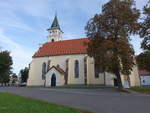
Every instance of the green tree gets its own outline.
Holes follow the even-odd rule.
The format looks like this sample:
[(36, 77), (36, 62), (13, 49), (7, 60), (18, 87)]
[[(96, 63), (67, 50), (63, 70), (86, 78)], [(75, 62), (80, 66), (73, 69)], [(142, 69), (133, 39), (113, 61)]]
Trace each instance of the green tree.
[(150, 52), (146, 51), (148, 52), (144, 52), (138, 55), (136, 58), (138, 65), (139, 69), (141, 70), (145, 70), (150, 71)]
[(143, 52), (139, 55), (137, 56), (137, 60), (139, 68), (141, 69), (145, 69), (149, 71), (150, 71), (150, 1), (144, 6), (143, 11), (144, 16), (145, 14), (143, 22), (141, 24), (142, 28), (141, 26), (140, 35), (142, 39), (143, 37), (143, 40), (141, 44), (141, 48), (145, 51)]
[(26, 66), (25, 68), (20, 71), (21, 77), (21, 82), (24, 83), (22, 82), (27, 82), (29, 70)]
[(137, 34), (139, 30), (140, 26), (138, 22), (138, 21), (140, 14), (139, 10), (136, 9), (134, 4), (135, 4), (134, 0), (110, 0), (109, 2), (105, 4), (102, 8), (102, 12), (101, 14), (97, 14), (92, 18), (88, 21), (87, 25), (85, 28), (87, 36), (90, 40), (88, 44), (88, 55), (94, 57), (96, 64), (104, 70), (102, 71), (107, 71), (115, 74), (118, 82), (119, 88), (122, 88), (121, 78), (120, 74), (122, 73), (123, 74), (128, 75), (131, 73), (133, 65), (134, 65), (134, 51), (131, 44), (129, 42), (131, 33), (132, 34)]
[(9, 76), (11, 73), (11, 71), (12, 67), (11, 67), (13, 63), (12, 61), (12, 57), (11, 57), (9, 52), (7, 51), (1, 51), (0, 54), (0, 82), (3, 86), (3, 84), (7, 85), (5, 84), (9, 82)]
[(13, 79), (12, 83), (16, 83), (17, 79), (18, 81), (18, 77), (14, 72), (12, 75), (12, 79)]
[(145, 7), (144, 5), (143, 12), (144, 16), (145, 14), (144, 19), (145, 20), (141, 23), (142, 29), (141, 27), (140, 35), (143, 39), (142, 46), (141, 46), (144, 50), (149, 51), (150, 51), (150, 0), (149, 1), (146, 5)]

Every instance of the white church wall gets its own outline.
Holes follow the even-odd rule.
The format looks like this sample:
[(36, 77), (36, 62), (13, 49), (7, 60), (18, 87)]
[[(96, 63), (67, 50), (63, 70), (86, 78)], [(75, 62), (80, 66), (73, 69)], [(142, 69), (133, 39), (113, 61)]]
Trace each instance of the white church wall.
[(107, 73), (105, 73), (106, 75), (105, 74), (106, 79), (105, 77), (106, 83), (106, 85), (110, 86), (114, 86), (114, 80), (115, 76), (113, 74), (105, 72)]
[[(88, 70), (87, 74), (88, 78), (87, 82), (88, 84), (99, 85), (104, 85), (104, 74), (103, 73), (99, 73), (99, 77), (97, 78), (95, 78), (95, 74), (94, 63), (94, 59), (90, 57), (88, 57), (87, 64), (87, 70)], [(111, 86), (115, 85), (114, 84), (113, 78), (112, 74), (108, 73), (105, 72), (105, 81), (106, 85)]]
[[(101, 74), (100, 73), (98, 78), (95, 78), (95, 74), (94, 65), (94, 59), (90, 57), (88, 57), (87, 60), (87, 76), (88, 80), (87, 78), (87, 84), (99, 85), (103, 85), (104, 83), (104, 76)], [(109, 81), (106, 83), (110, 84)], [(108, 76), (107, 76), (107, 78), (110, 78)], [(107, 80), (109, 79), (106, 79), (106, 81)]]
[[(85, 84), (84, 77), (84, 58), (88, 55), (84, 54), (79, 54), (75, 55), (63, 55), (57, 56), (43, 57), (33, 58), (33, 59), (30, 66), (28, 82), (27, 81), (27, 85), (33, 85), (43, 86), (44, 84), (44, 80), (42, 80), (42, 65), (45, 61), (46, 65), (47, 63), (50, 59), (50, 67), (59, 65), (65, 72), (66, 68), (66, 60), (69, 59), (69, 63), (68, 77), (68, 84)], [(103, 85), (104, 83), (104, 77), (102, 73), (101, 74), (100, 73), (98, 78), (95, 78), (94, 66), (94, 62), (93, 58), (89, 57), (87, 57), (87, 84)], [(140, 85), (140, 81), (138, 73), (137, 68), (138, 67), (134, 66), (133, 70), (130, 76), (131, 86), (138, 86)], [(114, 75), (110, 74), (111, 73), (106, 73), (106, 85), (114, 85)], [(74, 67), (75, 60), (78, 60), (79, 62), (79, 78), (75, 78)], [(122, 81), (124, 85), (124, 79), (123, 75), (121, 76), (122, 80)]]
[[(57, 66), (58, 63), (61, 69), (62, 68), (65, 72), (66, 68), (66, 60), (69, 59), (69, 64), (68, 68), (69, 66), (68, 75), (68, 84), (84, 84), (84, 62), (83, 63), (85, 55), (86, 54), (79, 54), (75, 55), (69, 55), (53, 56), (52, 56), (48, 58), (51, 60), (51, 66)], [(79, 62), (79, 78), (75, 78), (74, 71), (74, 64), (75, 60), (78, 60)]]
[[(44, 85), (44, 80), (42, 80), (42, 65), (45, 61), (46, 65), (49, 60), (51, 61), (50, 63), (50, 67), (59, 65), (59, 67), (63, 69), (65, 72), (66, 68), (66, 60), (69, 59), (69, 64), (68, 68), (69, 66), (68, 75), (68, 84), (84, 84), (84, 57), (87, 55), (83, 54), (80, 54), (76, 55), (63, 55), (57, 56), (43, 57), (33, 58), (33, 59), (30, 66), (28, 82), (27, 85)], [(79, 78), (75, 78), (74, 75), (74, 64), (75, 60), (79, 60)]]
[(140, 78), (138, 73), (138, 69), (136, 65), (135, 67), (134, 65), (133, 70), (131, 73), (130, 78), (131, 84), (130, 82), (131, 86), (140, 86)]
[[(69, 74), (68, 80), (68, 84), (84, 84), (84, 59), (86, 55), (85, 54), (81, 54), (79, 55), (75, 55), (70, 57), (69, 60), (69, 69), (68, 76)], [(74, 65), (76, 60), (80, 61), (79, 62), (79, 77), (77, 78), (75, 78)]]
[(59, 67), (63, 69), (65, 72), (66, 68), (66, 64), (67, 56), (63, 55), (61, 56), (52, 56), (47, 58), (51, 61), (50, 63), (50, 67), (59, 65)]
[(45, 64), (48, 60), (48, 58), (47, 57), (43, 57), (41, 58), (34, 58), (31, 63), (30, 65), (29, 76), (27, 84), (28, 86), (32, 85), (33, 86), (43, 86), (44, 84), (44, 80), (42, 80), (42, 65), (45, 61)]
[[(129, 85), (132, 87), (136, 86), (140, 86), (140, 78), (138, 73), (138, 69), (136, 65), (134, 66), (133, 67), (133, 68), (130, 75), (129, 74), (130, 81)], [(122, 73), (121, 77), (122, 83), (125, 88), (126, 86), (128, 81), (127, 80), (126, 75), (123, 75)]]
[[(104, 84), (104, 78), (103, 73), (100, 73), (98, 78), (95, 78), (94, 71), (95, 71), (94, 68), (94, 59), (89, 57), (88, 56), (88, 61), (87, 65), (88, 63), (88, 69), (87, 67), (88, 71), (88, 76), (87, 74), (88, 78), (88, 84)], [(140, 86), (140, 80), (137, 67), (136, 64), (133, 68), (133, 71), (132, 71), (130, 76), (129, 74), (130, 78), (130, 82), (131, 86)], [(105, 79), (106, 85), (113, 86), (114, 86), (114, 77), (116, 76), (110, 73), (104, 73), (106, 74), (105, 78), (106, 77)], [(122, 84), (123, 84), (124, 86), (125, 82), (124, 76), (126, 75), (121, 75)]]

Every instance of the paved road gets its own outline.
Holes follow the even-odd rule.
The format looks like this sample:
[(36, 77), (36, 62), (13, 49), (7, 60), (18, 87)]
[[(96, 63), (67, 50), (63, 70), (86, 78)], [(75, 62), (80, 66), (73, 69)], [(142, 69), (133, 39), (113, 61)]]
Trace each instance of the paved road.
[(0, 91), (3, 92), (8, 92), (23, 96), (38, 99), (43, 100), (49, 102), (63, 105), (81, 109), (91, 111), (95, 113), (150, 113), (150, 95), (149, 95), (134, 93), (129, 94), (125, 93), (118, 93), (116, 90), (112, 89), (60, 89), (40, 88), (20, 88), (10, 87), (8, 88), (0, 88)]

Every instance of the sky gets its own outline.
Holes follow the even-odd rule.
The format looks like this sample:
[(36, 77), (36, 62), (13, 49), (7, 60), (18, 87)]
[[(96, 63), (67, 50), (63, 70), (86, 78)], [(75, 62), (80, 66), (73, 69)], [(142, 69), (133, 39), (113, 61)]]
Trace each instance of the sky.
[[(64, 33), (63, 35), (63, 39), (65, 40), (70, 39), (81, 38), (86, 37), (84, 28), (86, 25), (87, 21), (97, 13), (100, 13), (102, 5), (106, 3), (109, 0), (0, 0), (0, 48), (3, 50), (9, 50), (13, 59), (13, 72), (18, 74), (20, 70), (28, 66), (32, 59), (33, 54), (38, 50), (40, 44), (47, 42), (47, 38), (48, 32), (45, 30), (50, 27), (53, 20), (56, 12), (57, 12), (58, 19), (60, 26)], [(136, 55), (140, 53), (142, 51), (140, 48), (141, 39), (137, 36), (132, 36), (132, 40), (131, 43), (133, 44), (135, 51)], [(142, 7), (146, 4), (148, 0), (136, 0), (136, 7), (142, 10)]]

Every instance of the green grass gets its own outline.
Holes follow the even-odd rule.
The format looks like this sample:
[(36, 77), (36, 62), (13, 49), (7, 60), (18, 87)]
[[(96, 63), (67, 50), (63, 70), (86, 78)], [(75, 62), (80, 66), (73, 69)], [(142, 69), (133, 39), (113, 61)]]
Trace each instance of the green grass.
[(150, 94), (150, 86), (144, 86), (142, 87), (135, 87), (129, 88), (129, 89), (137, 92)]
[(67, 107), (57, 105), (48, 103), (46, 102), (41, 101), (27, 98), (7, 93), (0, 93), (0, 113), (86, 113), (88, 112), (83, 112), (79, 110)]
[(80, 85), (67, 85), (65, 86), (60, 86), (50, 87), (36, 86), (26, 86), (29, 88), (66, 88), (70, 89), (68, 88), (73, 89), (90, 89), (103, 88), (115, 88), (111, 86), (102, 86), (88, 85), (82, 85), (84, 86)]

